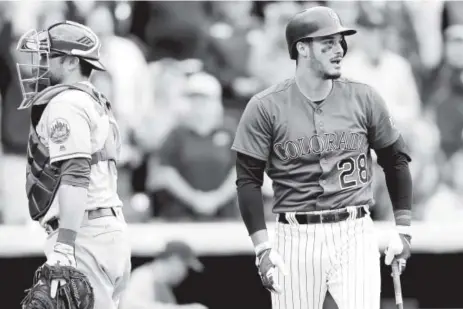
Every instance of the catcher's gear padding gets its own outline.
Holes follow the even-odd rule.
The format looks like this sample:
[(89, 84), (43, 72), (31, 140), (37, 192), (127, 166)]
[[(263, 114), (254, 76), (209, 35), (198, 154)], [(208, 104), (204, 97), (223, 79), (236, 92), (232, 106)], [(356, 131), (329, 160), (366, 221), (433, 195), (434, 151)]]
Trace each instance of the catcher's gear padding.
[[(30, 215), (33, 220), (39, 220), (49, 209), (54, 199), (61, 180), (61, 170), (59, 166), (51, 164), (48, 149), (43, 143), (37, 133), (36, 127), (41, 117), (45, 107), (52, 99), (64, 91), (69, 90), (77, 90), (82, 91), (88, 94), (102, 106), (111, 105), (104, 96), (93, 89), (80, 83), (71, 85), (61, 84), (47, 88), (28, 101), (27, 106), (32, 106), (30, 131), (27, 152), (26, 183), (26, 192), (29, 203), (29, 211)], [(110, 160), (114, 160), (117, 158), (108, 156), (109, 154), (104, 149), (92, 154), (91, 164), (93, 165), (101, 161)], [(61, 130), (66, 130), (66, 127)]]
[[(342, 26), (339, 16), (330, 8), (321, 6), (317, 6), (305, 10), (295, 15), (289, 22), (286, 27), (286, 39), (289, 53), (291, 59), (295, 60), (297, 57), (296, 43), (301, 40), (307, 38), (311, 38), (327, 36), (335, 34), (341, 34), (345, 36), (354, 34), (358, 31)], [(345, 54), (347, 51), (347, 45), (344, 39), (342, 45)]]
[[(87, 277), (80, 271), (73, 267), (65, 266), (52, 266), (45, 264), (35, 272), (32, 289), (26, 290), (27, 295), (21, 303), (22, 309), (93, 309), (94, 305), (94, 298), (93, 289)], [(51, 282), (54, 280), (61, 280), (66, 283), (59, 286), (57, 292), (56, 297), (52, 299), (51, 292)]]

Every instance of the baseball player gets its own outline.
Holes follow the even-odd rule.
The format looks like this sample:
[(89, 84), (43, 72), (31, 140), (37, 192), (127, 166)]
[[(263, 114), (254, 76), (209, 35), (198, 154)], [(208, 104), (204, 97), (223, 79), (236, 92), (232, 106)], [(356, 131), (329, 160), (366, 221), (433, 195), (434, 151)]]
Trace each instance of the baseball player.
[[(126, 233), (126, 224), (121, 211), (122, 205), (117, 193), (117, 177), (116, 164), (120, 143), (118, 127), (111, 111), (111, 106), (104, 96), (87, 81), (93, 70), (106, 70), (99, 60), (100, 41), (92, 30), (78, 23), (66, 21), (55, 24), (43, 31), (30, 30), (21, 37), (17, 47), (19, 51), (30, 54), (31, 63), (17, 63), (18, 72), (24, 99), (18, 109), (31, 109), (31, 124), (27, 155), (28, 161), (26, 177), (27, 181), (26, 187), (30, 216), (44, 227), (48, 234), (45, 250), (48, 265), (74, 266), (88, 277), (95, 295), (95, 309), (117, 309), (119, 297), (128, 279), (131, 267), (130, 260), (131, 251)], [(51, 297), (55, 296), (63, 282), (54, 280), (51, 285)]]
[[(382, 99), (370, 86), (340, 78), (340, 64), (348, 48), (343, 36), (356, 34), (356, 30), (343, 27), (337, 14), (327, 7), (313, 7), (295, 15), (286, 26), (286, 38), (290, 56), (297, 64), (295, 76), (263, 91), (251, 98), (240, 120), (232, 149), (237, 152), (237, 188), (241, 215), (255, 247), (256, 264), (264, 286), (271, 291), (273, 308), (284, 309), (302, 308), (321, 309), (328, 290), (340, 309), (380, 309), (380, 258), (373, 222), (369, 215), (369, 207), (374, 204), (372, 193), (372, 158), (370, 149), (374, 149), (385, 174), (394, 212), (397, 231), (386, 251), (386, 264), (399, 261), (402, 271), (410, 254), (410, 235), (412, 184), (408, 165), (410, 159), (401, 136), (395, 127)], [(261, 190), (264, 170), (273, 181), (274, 196), (273, 211), (277, 216), (274, 243), (269, 241), (264, 219)]]

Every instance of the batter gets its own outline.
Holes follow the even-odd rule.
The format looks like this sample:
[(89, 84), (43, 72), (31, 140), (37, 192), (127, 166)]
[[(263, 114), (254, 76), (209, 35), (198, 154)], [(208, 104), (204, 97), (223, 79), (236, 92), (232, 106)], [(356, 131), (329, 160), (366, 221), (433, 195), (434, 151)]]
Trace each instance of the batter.
[[(373, 176), (371, 149), (376, 152), (379, 164), (383, 167), (394, 211), (397, 233), (391, 240), (387, 250), (386, 263), (398, 262), (402, 271), (410, 254), (410, 238), (412, 184), (408, 164), (411, 160), (400, 134), (396, 128), (382, 99), (370, 86), (341, 78), (340, 65), (348, 47), (343, 36), (356, 34), (356, 30), (343, 27), (336, 13), (327, 7), (313, 7), (298, 14), (287, 24), (286, 35), (290, 57), (298, 62), (295, 77), (273, 86), (254, 96), (248, 104), (241, 118), (232, 149), (237, 152), (237, 186), (241, 215), (255, 247), (256, 263), (264, 286), (272, 292), (272, 307), (280, 309), (306, 308), (317, 309), (322, 308), (326, 292), (330, 292), (340, 309), (380, 309), (380, 255), (369, 210), (374, 204), (372, 184)], [(274, 197), (273, 212), (278, 215), (274, 242), (270, 244), (264, 219), (261, 190), (264, 172), (273, 180)]]
[[(18, 50), (29, 54), (32, 62), (17, 64), (24, 99), (19, 109), (31, 108), (31, 125), (28, 146), (27, 184), (26, 188), (31, 218), (40, 222), (48, 234), (45, 250), (48, 264), (75, 267), (87, 276), (93, 288), (95, 300), (94, 309), (117, 309), (120, 296), (127, 283), (131, 269), (129, 244), (126, 225), (122, 212), (122, 204), (117, 193), (117, 173), (116, 166), (120, 145), (119, 129), (111, 111), (111, 105), (105, 98), (88, 80), (92, 70), (106, 70), (99, 60), (100, 41), (92, 30), (80, 24), (66, 21), (58, 23), (43, 31), (32, 30), (24, 34), (18, 42)], [(65, 282), (54, 280), (51, 285), (51, 296), (55, 297), (58, 287)]]

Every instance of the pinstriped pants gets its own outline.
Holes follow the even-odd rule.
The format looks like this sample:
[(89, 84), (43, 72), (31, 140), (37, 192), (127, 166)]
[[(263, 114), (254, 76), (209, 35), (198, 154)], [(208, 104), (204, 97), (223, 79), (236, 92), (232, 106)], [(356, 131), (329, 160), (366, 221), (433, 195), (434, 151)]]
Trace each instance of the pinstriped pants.
[(284, 259), (288, 272), (287, 277), (276, 271), (276, 279), (282, 288), (282, 294), (277, 295), (272, 293), (272, 309), (322, 309), (326, 293), (328, 290), (340, 309), (379, 309), (381, 284), (380, 271), (380, 255), (373, 222), (369, 215), (359, 219), (350, 218), (344, 221), (333, 223), (307, 224), (300, 225), (291, 218), (291, 214), (285, 214), (290, 224), (276, 223), (275, 248)]

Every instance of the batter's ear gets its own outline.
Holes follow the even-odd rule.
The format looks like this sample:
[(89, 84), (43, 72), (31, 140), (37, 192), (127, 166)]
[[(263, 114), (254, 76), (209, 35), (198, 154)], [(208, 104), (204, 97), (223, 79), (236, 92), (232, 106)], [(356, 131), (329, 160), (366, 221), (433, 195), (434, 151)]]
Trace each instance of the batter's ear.
[(296, 43), (296, 49), (298, 53), (301, 57), (307, 58), (309, 56), (310, 50), (309, 42), (305, 41), (300, 41)]

